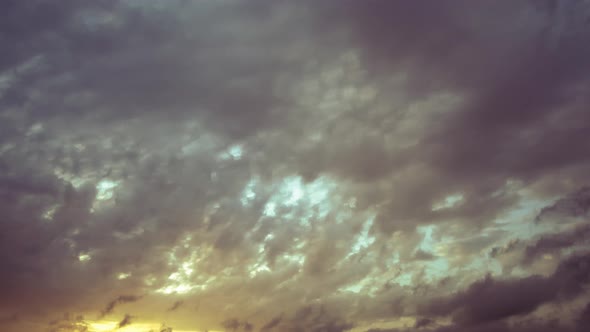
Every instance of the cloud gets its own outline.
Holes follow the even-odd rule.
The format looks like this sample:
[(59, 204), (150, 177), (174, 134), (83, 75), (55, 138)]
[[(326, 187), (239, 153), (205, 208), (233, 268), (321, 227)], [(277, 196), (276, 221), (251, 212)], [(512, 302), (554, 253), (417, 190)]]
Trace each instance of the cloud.
[[(142, 297), (143, 296), (127, 295), (122, 295), (109, 302), (105, 308), (101, 311), (101, 313), (100, 317), (102, 318), (111, 313), (112, 313), (115, 308), (118, 304), (121, 304), (135, 302), (141, 299)], [(131, 318), (126, 315), (124, 320), (128, 320)]]
[(573, 249), (582, 245), (586, 245), (588, 241), (588, 237), (590, 230), (590, 225), (581, 225), (571, 230), (558, 233), (545, 235), (526, 247), (524, 253), (524, 258), (525, 262), (530, 262), (544, 254), (560, 253), (563, 250)]
[[(474, 324), (497, 320), (516, 315), (530, 313), (540, 305), (554, 298), (556, 291), (549, 280), (536, 276), (509, 282), (496, 281), (489, 277), (473, 284), (464, 292), (459, 295), (441, 303), (435, 302), (429, 305), (427, 312), (445, 315), (455, 313), (454, 319), (464, 324)], [(487, 297), (487, 301), (480, 300)], [(515, 294), (521, 295), (515, 298)]]
[(579, 317), (578, 318), (578, 325), (580, 326), (584, 326), (590, 322), (590, 303), (588, 303), (580, 313)]
[(530, 319), (515, 323), (510, 324), (505, 322), (489, 322), (474, 326), (470, 325), (465, 326), (457, 323), (444, 326), (424, 329), (417, 326), (413, 328), (391, 329), (370, 329), (365, 332), (410, 332), (425, 331), (430, 332), (465, 331), (492, 332), (490, 331), (501, 332), (522, 332), (543, 331), (574, 332), (583, 331), (586, 327), (584, 319), (586, 314), (584, 310), (577, 314), (576, 320), (574, 324), (562, 324), (556, 319), (546, 319), (540, 318)]
[(564, 198), (557, 200), (553, 205), (543, 208), (536, 218), (536, 222), (545, 221), (552, 216), (555, 217), (561, 217), (562, 220), (567, 217), (584, 218), (590, 210), (590, 188), (584, 187)]
[(54, 332), (68, 331), (81, 332), (85, 332), (89, 331), (89, 324), (85, 321), (83, 316), (72, 317), (69, 313), (65, 313), (61, 318), (51, 321), (48, 325), (45, 331)]
[(185, 302), (181, 300), (177, 300), (179, 301), (174, 302), (172, 306), (167, 310), (169, 311), (174, 311), (181, 307), (184, 303)]
[(472, 284), (465, 290), (453, 296), (433, 301), (424, 308), (424, 312), (433, 315), (452, 315), (455, 322), (462, 325), (476, 325), (505, 319), (512, 316), (525, 315), (532, 312), (543, 304), (555, 301), (561, 301), (580, 296), (585, 286), (590, 280), (588, 270), (590, 256), (586, 254), (573, 256), (561, 262), (552, 275), (548, 277), (534, 275), (524, 278), (509, 280), (496, 280), (489, 276)]
[(279, 325), (282, 319), (282, 315), (272, 319), (261, 327), (261, 331), (267, 331), (272, 329), (278, 325)]
[(432, 260), (436, 258), (436, 256), (431, 253), (418, 249), (414, 254), (414, 259), (419, 260)]
[(433, 324), (434, 322), (433, 320), (426, 318), (421, 318), (416, 320), (415, 327), (417, 329), (423, 328)]
[(117, 326), (119, 329), (129, 325), (132, 323), (132, 319), (133, 317), (131, 315), (125, 314), (124, 318), (117, 324)]

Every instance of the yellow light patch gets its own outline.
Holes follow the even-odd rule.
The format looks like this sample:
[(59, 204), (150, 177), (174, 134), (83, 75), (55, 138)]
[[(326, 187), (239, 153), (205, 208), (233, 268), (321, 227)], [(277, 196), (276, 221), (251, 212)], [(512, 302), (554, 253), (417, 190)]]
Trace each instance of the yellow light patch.
[(100, 321), (98, 322), (89, 322), (90, 330), (96, 331), (97, 332), (110, 331), (115, 328), (116, 328), (117, 324), (117, 322), (105, 321)]
[(90, 331), (101, 332), (110, 332), (115, 330), (123, 332), (144, 332), (152, 330), (156, 331), (160, 328), (160, 324), (152, 323), (133, 323), (127, 326), (118, 329), (118, 322), (114, 321), (95, 321), (90, 323), (89, 321)]
[(90, 260), (91, 258), (92, 257), (88, 254), (80, 254), (78, 257), (79, 261), (82, 262), (86, 262)]
[[(127, 332), (144, 332), (153, 330), (154, 331), (159, 331), (161, 324), (159, 323), (133, 323), (129, 325), (122, 328), (117, 328), (119, 322), (113, 321), (109, 321), (104, 320), (100, 321), (89, 321), (89, 331), (98, 332), (110, 332), (114, 331)], [(199, 330), (182, 330), (174, 329), (175, 332), (204, 332)], [(211, 332), (222, 332), (220, 331), (210, 331)]]

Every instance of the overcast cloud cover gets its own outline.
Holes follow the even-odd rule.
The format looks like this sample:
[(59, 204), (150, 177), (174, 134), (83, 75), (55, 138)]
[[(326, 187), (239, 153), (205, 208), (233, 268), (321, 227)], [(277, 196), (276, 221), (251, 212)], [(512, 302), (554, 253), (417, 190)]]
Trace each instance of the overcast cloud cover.
[(582, 0), (538, 1), (236, 0), (92, 0), (5, 0), (0, 3), (0, 328), (17, 332), (146, 331), (387, 332), (501, 332), (588, 331), (590, 315), (590, 2)]

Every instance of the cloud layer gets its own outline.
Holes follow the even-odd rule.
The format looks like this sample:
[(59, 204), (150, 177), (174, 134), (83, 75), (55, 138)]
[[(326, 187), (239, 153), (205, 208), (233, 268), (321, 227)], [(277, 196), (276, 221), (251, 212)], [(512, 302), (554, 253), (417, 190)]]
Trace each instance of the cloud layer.
[(17, 331), (96, 331), (105, 324), (122, 331), (160, 325), (160, 330), (299, 331), (581, 331), (588, 321), (590, 140), (589, 90), (590, 86), (590, 3), (582, 0), (552, 1), (449, 1), (433, 3), (376, 0), (356, 1), (178, 1), (23, 1), (9, 0), (0, 4), (0, 170), (0, 326)]

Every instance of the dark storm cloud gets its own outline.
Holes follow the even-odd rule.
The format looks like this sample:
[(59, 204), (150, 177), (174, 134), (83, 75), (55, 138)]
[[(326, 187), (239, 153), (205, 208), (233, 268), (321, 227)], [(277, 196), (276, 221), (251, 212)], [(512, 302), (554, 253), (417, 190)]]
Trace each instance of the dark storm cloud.
[(535, 220), (539, 222), (554, 219), (550, 217), (561, 218), (563, 220), (558, 220), (558, 222), (563, 222), (567, 217), (584, 218), (590, 210), (590, 187), (585, 187), (561, 199), (557, 200), (553, 205), (543, 208)]
[(441, 325), (436, 323), (427, 324), (431, 327), (425, 326), (416, 326), (412, 328), (376, 329), (370, 329), (365, 332), (416, 332), (420, 331), (425, 332), (465, 332), (469, 331), (484, 332), (577, 332), (585, 331), (587, 328), (588, 306), (576, 312), (572, 324), (565, 324), (558, 319), (553, 319), (533, 318), (514, 323), (510, 323), (499, 321), (490, 322), (474, 325), (465, 325), (458, 323), (454, 323), (449, 325), (437, 327), (432, 325)]
[(587, 329), (586, 321), (583, 320), (586, 314), (583, 310), (577, 316), (573, 324), (564, 324), (557, 319), (530, 319), (520, 322), (511, 324), (504, 322), (492, 322), (474, 326), (470, 325), (466, 326), (458, 324), (453, 324), (441, 327), (427, 328), (414, 328), (406, 329), (402, 328), (386, 329), (370, 329), (365, 332), (416, 332), (420, 331), (425, 332), (466, 332), (470, 331), (481, 332), (581, 332)]
[(540, 305), (554, 301), (564, 301), (584, 294), (584, 289), (590, 280), (590, 256), (586, 254), (572, 256), (561, 262), (553, 274), (549, 278), (536, 275), (512, 280), (497, 280), (489, 276), (482, 280), (474, 283), (465, 290), (451, 297), (433, 301), (425, 307), (424, 312), (433, 315), (452, 315), (455, 322), (466, 325), (475, 325), (504, 319), (508, 317), (527, 314), (537, 309)]
[(464, 292), (457, 296), (441, 302), (435, 301), (429, 305), (427, 312), (437, 315), (445, 315), (457, 312), (454, 319), (462, 323), (475, 324), (502, 319), (510, 316), (529, 313), (539, 306), (555, 297), (555, 292), (550, 281), (537, 276), (527, 278), (510, 282), (497, 281), (489, 277), (473, 284)]

